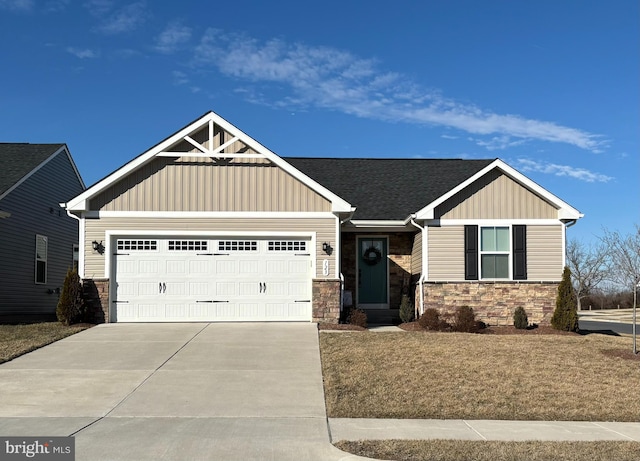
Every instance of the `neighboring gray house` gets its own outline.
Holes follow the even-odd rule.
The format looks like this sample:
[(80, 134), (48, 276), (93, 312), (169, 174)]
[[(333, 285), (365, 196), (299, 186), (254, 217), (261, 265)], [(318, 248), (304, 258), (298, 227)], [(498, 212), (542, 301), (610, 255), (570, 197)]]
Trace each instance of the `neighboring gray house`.
[(68, 269), (78, 262), (78, 222), (67, 214), (58, 204), (84, 191), (85, 186), (65, 144), (0, 143), (0, 323), (7, 322), (54, 319), (59, 292)]
[(282, 158), (213, 112), (208, 112), (140, 155), (66, 203), (67, 211), (80, 219), (81, 240), (79, 267), (97, 321), (115, 322), (232, 321), (299, 321), (338, 322), (345, 300), (377, 314), (396, 314), (403, 292), (413, 296), (419, 314), (431, 306), (446, 311), (462, 304), (471, 306), (488, 324), (511, 323), (515, 306), (524, 306), (533, 322), (548, 322), (552, 314), (556, 292), (565, 261), (565, 229), (583, 216), (580, 212), (497, 158), (484, 160), (297, 158)]

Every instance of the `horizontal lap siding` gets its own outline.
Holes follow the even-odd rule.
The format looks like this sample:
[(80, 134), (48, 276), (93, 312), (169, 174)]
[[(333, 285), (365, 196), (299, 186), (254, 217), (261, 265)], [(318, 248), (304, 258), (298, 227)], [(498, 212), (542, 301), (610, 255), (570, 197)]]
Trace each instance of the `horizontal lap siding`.
[[(46, 290), (54, 290), (62, 287), (67, 270), (73, 266), (73, 245), (78, 242), (78, 221), (69, 217), (59, 204), (82, 192), (83, 188), (66, 153), (62, 151), (0, 201), (0, 210), (10, 212), (11, 216), (0, 221), (0, 313), (55, 313), (58, 298), (57, 294), (48, 294)], [(47, 272), (47, 284), (35, 284), (35, 250), (36, 234), (48, 237)]]
[(448, 226), (446, 227), (428, 227), (428, 272), (429, 280), (433, 281), (464, 280), (465, 276), (464, 271), (464, 226)]
[(235, 158), (232, 162), (219, 164), (210, 159), (188, 157), (176, 158), (158, 157), (148, 164), (133, 172), (91, 200), (90, 209), (102, 211), (262, 211), (294, 212), (303, 211), (331, 211), (331, 203), (306, 185), (266, 159), (247, 159)]
[[(245, 219), (239, 218), (220, 219), (206, 218), (179, 218), (169, 219), (147, 218), (103, 218), (85, 220), (86, 226), (86, 233), (84, 245), (85, 257), (85, 278), (96, 278), (109, 277), (109, 273), (104, 275), (106, 254), (101, 256), (92, 250), (92, 241), (106, 241), (105, 233), (107, 230), (117, 233), (117, 231), (171, 231), (178, 235), (182, 232), (202, 231), (207, 232), (229, 232), (239, 236), (244, 232), (295, 232), (316, 233), (316, 276), (322, 278), (333, 278), (335, 274), (335, 251), (331, 257), (322, 252), (322, 242), (328, 242), (334, 245), (337, 240), (335, 235), (336, 225), (336, 218), (310, 218), (306, 219), (260, 218)], [(330, 277), (322, 277), (322, 263), (325, 258), (330, 260)]]
[(560, 224), (559, 225), (527, 226), (527, 279), (531, 281), (560, 281), (563, 269), (563, 238), (564, 226)]
[(435, 218), (440, 219), (557, 219), (558, 213), (556, 208), (531, 191), (501, 172), (493, 170), (450, 198), (442, 204), (436, 207)]

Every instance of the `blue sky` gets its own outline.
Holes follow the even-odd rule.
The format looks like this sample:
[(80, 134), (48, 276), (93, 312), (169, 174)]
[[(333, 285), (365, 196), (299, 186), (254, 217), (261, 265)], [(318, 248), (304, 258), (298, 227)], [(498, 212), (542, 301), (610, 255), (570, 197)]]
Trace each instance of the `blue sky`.
[(174, 2), (97, 0), (0, 0), (0, 54), (2, 66), (0, 93), (0, 142), (66, 142), (88, 186), (211, 109), (281, 156), (424, 158), (500, 158), (586, 214), (568, 236), (591, 242), (605, 227), (627, 233), (640, 221), (639, 148), (639, 9), (637, 0), (433, 1), (293, 1)]

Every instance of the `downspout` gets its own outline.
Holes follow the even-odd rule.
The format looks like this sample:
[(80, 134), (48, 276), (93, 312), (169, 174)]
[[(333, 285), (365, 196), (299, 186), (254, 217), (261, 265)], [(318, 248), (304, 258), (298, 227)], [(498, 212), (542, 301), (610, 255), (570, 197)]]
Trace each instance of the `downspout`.
[(83, 225), (82, 218), (77, 215), (72, 213), (67, 207), (67, 203), (59, 203), (59, 206), (65, 210), (67, 215), (72, 218), (78, 221), (78, 274), (81, 279), (84, 279), (84, 240), (85, 230)]
[[(342, 314), (344, 307), (344, 276), (341, 270), (342, 266), (341, 261), (337, 261), (340, 266), (339, 276), (340, 282), (340, 313)], [(344, 223), (351, 220), (357, 208), (353, 207), (347, 218), (343, 219), (344, 220), (339, 221), (339, 228), (338, 230), (340, 234), (340, 245), (342, 240), (341, 235), (341, 228)], [(342, 252), (340, 252), (340, 257), (342, 257)]]
[[(421, 273), (420, 277), (418, 281), (420, 300), (419, 305), (419, 312), (421, 316), (424, 312), (424, 297), (423, 286), (425, 275), (422, 265), (422, 260), (421, 262)], [(416, 223), (413, 216), (410, 216), (410, 223), (415, 227), (419, 229), (422, 234), (424, 228)], [(418, 306), (416, 306), (414, 313), (415, 318), (418, 318)], [(422, 259), (424, 259), (424, 254), (422, 254)]]

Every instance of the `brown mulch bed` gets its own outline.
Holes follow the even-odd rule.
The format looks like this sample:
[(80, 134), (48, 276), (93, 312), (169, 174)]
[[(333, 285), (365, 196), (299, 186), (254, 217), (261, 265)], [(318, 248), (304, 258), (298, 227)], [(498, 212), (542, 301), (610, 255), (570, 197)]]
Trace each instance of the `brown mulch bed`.
[[(517, 329), (513, 326), (490, 326), (485, 329), (479, 331), (480, 334), (507, 335), (577, 335), (578, 333), (557, 330), (549, 326), (546, 325), (542, 326), (529, 327), (528, 329)], [(428, 333), (436, 333), (436, 331), (428, 330), (423, 329), (417, 321), (400, 324), (398, 327), (406, 331), (422, 331)]]

